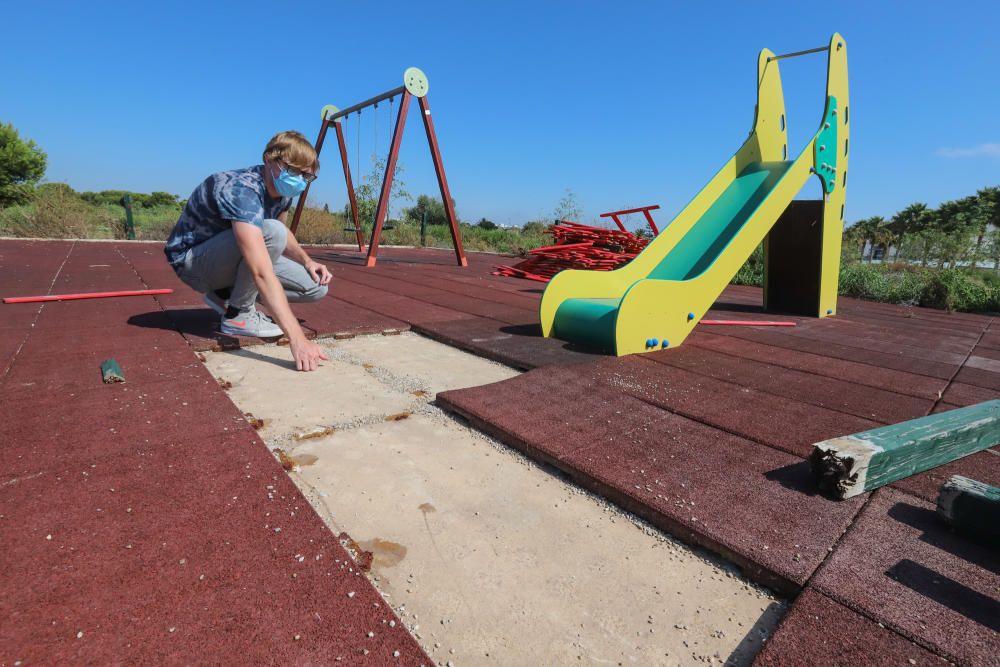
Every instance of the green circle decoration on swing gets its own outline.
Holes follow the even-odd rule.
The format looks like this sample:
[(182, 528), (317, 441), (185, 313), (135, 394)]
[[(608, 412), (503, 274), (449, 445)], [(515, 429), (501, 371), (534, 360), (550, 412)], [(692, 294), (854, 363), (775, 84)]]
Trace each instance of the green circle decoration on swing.
[(338, 112), (339, 108), (331, 104), (329, 104), (322, 107), (321, 112), (321, 120), (325, 121), (330, 116)]
[(403, 79), (406, 90), (416, 97), (421, 98), (428, 94), (429, 84), (427, 77), (419, 68), (411, 67), (404, 71)]

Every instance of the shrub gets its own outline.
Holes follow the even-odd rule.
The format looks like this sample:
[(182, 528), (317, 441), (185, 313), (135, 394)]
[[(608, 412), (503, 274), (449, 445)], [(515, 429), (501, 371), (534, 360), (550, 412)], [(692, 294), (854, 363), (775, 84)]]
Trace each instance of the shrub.
[(57, 187), (61, 184), (49, 184), (55, 186), (39, 188), (30, 204), (5, 209), (0, 216), (0, 230), (6, 235), (31, 238), (124, 238), (122, 222), (101, 209), (85, 202), (68, 187)]

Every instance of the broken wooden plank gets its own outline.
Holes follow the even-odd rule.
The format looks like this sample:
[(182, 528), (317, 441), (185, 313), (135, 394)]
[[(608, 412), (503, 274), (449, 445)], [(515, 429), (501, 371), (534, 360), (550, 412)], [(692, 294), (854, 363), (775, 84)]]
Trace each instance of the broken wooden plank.
[(114, 383), (124, 383), (125, 379), (124, 374), (118, 362), (113, 358), (103, 361), (100, 366), (103, 382), (107, 384)]
[(1000, 442), (1000, 399), (936, 414), (847, 436), (835, 438), (815, 444), (810, 463), (820, 489), (839, 499), (849, 498), (988, 448)]
[(937, 500), (937, 513), (958, 531), (974, 539), (995, 545), (1000, 545), (1000, 489), (981, 482), (954, 474), (942, 487)]

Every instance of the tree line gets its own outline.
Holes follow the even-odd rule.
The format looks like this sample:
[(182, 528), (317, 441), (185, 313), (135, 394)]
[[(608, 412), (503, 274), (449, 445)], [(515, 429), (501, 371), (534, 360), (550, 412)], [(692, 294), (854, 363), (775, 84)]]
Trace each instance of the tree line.
[(844, 250), (864, 262), (876, 260), (915, 263), (925, 266), (952, 268), (959, 266), (973, 266), (992, 261), (993, 268), (1000, 270), (1000, 185), (981, 189), (974, 195), (942, 203), (934, 209), (923, 203), (913, 203), (889, 218), (875, 216), (859, 220), (844, 230)]

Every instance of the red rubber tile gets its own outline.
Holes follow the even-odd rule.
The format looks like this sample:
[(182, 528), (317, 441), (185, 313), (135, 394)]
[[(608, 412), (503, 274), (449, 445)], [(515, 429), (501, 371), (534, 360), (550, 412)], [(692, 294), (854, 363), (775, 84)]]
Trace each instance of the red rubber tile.
[(407, 297), (394, 294), (355, 283), (335, 280), (331, 285), (329, 294), (336, 298), (384, 315), (413, 324), (423, 324), (436, 321), (447, 321), (474, 317), (452, 309), (436, 306)]
[(441, 321), (425, 323), (413, 323), (413, 330), (447, 344), (519, 369), (529, 369), (544, 366), (582, 363), (604, 358), (604, 356), (582, 349), (578, 349), (561, 340), (542, 337), (538, 325), (510, 325), (484, 318), (473, 318), (453, 321)]
[(41, 309), (41, 304), (37, 303), (26, 303), (22, 304), (0, 304), (0, 336), (3, 336), (8, 330), (14, 335), (14, 330), (24, 332), (31, 328)]
[(768, 640), (754, 662), (755, 667), (796, 667), (821, 664), (833, 667), (856, 667), (860, 665), (938, 666), (942, 662), (939, 657), (913, 642), (815, 591), (808, 587), (798, 598), (779, 626), (776, 633)]
[(107, 359), (114, 358), (120, 365), (130, 388), (176, 379), (203, 381), (212, 379), (195, 353), (178, 334), (172, 333), (175, 340), (168, 343), (112, 340), (77, 349), (71, 352), (56, 352), (54, 348), (46, 348), (42, 337), (31, 336), (8, 373), (6, 383), (0, 387), (0, 401), (60, 391), (80, 394), (87, 391), (124, 389), (124, 385), (104, 385), (99, 365)]
[(937, 399), (947, 384), (945, 380), (889, 369), (879, 368), (866, 364), (827, 357), (817, 354), (785, 349), (729, 336), (713, 335), (704, 331), (707, 327), (702, 327), (685, 342), (687, 344), (742, 358), (815, 374), (861, 385), (922, 398)]
[(807, 461), (669, 413), (665, 418), (612, 440), (597, 441), (592, 447), (574, 452), (560, 460), (560, 466), (579, 482), (682, 539), (714, 551), (742, 566), (749, 577), (787, 593), (803, 586), (850, 523), (866, 496), (836, 502), (817, 495)]
[(942, 395), (942, 400), (949, 403), (959, 406), (965, 406), (972, 405), (994, 399), (1000, 397), (1000, 393), (994, 390), (963, 383), (956, 381), (951, 383)]
[(293, 312), (320, 337), (347, 335), (376, 334), (389, 330), (401, 331), (410, 329), (408, 323), (329, 296), (317, 302), (292, 304)]
[(101, 299), (90, 299), (44, 303), (35, 325), (40, 329), (99, 329), (126, 324), (131, 317), (160, 312), (161, 308), (152, 296), (134, 296), (128, 297)]
[(799, 337), (789, 336), (773, 331), (740, 327), (731, 327), (723, 334), (730, 336), (763, 343), (783, 349), (788, 349), (817, 354), (828, 357), (867, 364), (872, 366), (897, 370), (909, 373), (924, 375), (947, 380), (953, 376), (957, 368), (956, 364), (946, 364), (929, 360), (909, 357), (862, 348), (843, 345), (826, 341), (820, 343)]
[(934, 505), (893, 489), (882, 489), (874, 494), (847, 534), (813, 580), (813, 585), (821, 592), (960, 664), (986, 665), (996, 664), (1000, 618), (1000, 574), (995, 553), (954, 533), (937, 517)]
[[(663, 410), (627, 395), (614, 394), (586, 377), (574, 372), (573, 368), (549, 367), (524, 374), (498, 383), (439, 393), (435, 399), (440, 407), (463, 416), (481, 430), (500, 440), (525, 451), (535, 458), (551, 463), (598, 440), (614, 441), (616, 437), (623, 437), (634, 430), (646, 427), (667, 416)], [(567, 392), (567, 386), (575, 389)]]
[(461, 312), (473, 316), (495, 319), (510, 324), (538, 323), (537, 310), (526, 307), (517, 307), (491, 301), (483, 300), (457, 293), (428, 288), (421, 285), (414, 285), (406, 281), (365, 274), (359, 276), (347, 275), (345, 282), (357, 281), (367, 286), (408, 297), (418, 302)]
[(858, 385), (835, 378), (821, 376), (701, 349), (694, 346), (686, 346), (672, 350), (664, 350), (646, 355), (650, 360), (765, 392), (884, 423), (894, 423), (923, 416), (933, 407), (933, 401)]
[(251, 430), (224, 436), (145, 448), (126, 458), (112, 457), (80, 470), (58, 464), (37, 475), (0, 488), (5, 517), (0, 525), (9, 561), (0, 608), (6, 620), (0, 648), (6, 657), (42, 663), (165, 662), (230, 663), (236, 651), (241, 662), (332, 663), (339, 658), (351, 665), (363, 660), (378, 664), (430, 664), (423, 652), (331, 534)]
[(967, 384), (986, 389), (996, 392), (1000, 392), (1000, 373), (973, 367), (965, 366), (956, 374), (954, 380), (961, 383)]
[(146, 385), (101, 385), (81, 391), (60, 391), (8, 401), (5, 405), (8, 417), (0, 423), (0, 442), (4, 443), (4, 457), (0, 459), (0, 475), (5, 479), (32, 474), (50, 468), (54, 459), (65, 465), (88, 463), (107, 456), (127, 456), (136, 448), (146, 444), (202, 437), (246, 428), (247, 422), (213, 379), (202, 376), (203, 380), (175, 380)]
[(598, 375), (606, 385), (671, 411), (723, 430), (804, 458), (811, 453), (814, 443), (834, 437), (859, 432), (877, 427), (878, 423), (844, 413), (746, 388), (639, 357), (606, 360), (589, 366), (587, 370)]
[(892, 483), (893, 487), (907, 492), (934, 504), (943, 484), (953, 475), (962, 475), (995, 486), (1000, 486), (1000, 454), (989, 451), (982, 451)]

